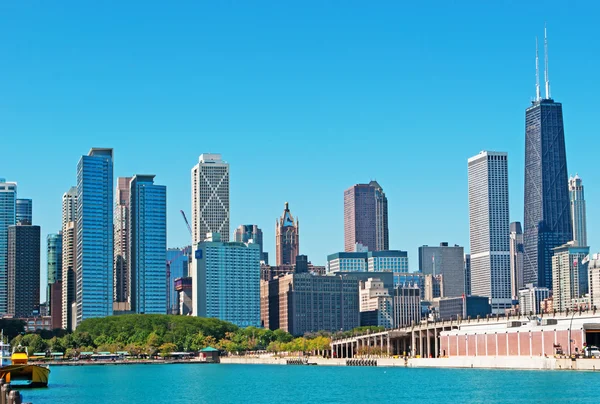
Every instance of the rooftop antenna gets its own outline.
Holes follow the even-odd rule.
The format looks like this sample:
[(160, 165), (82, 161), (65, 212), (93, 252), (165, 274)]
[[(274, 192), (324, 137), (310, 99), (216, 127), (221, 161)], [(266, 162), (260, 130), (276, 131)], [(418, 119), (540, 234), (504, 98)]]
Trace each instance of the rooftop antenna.
[(546, 25), (545, 23), (544, 33), (544, 37), (545, 57), (545, 85), (546, 99), (550, 99), (551, 98), (550, 87), (549, 78), (548, 57), (548, 49), (547, 32)]
[(539, 60), (538, 41), (538, 37), (536, 36), (536, 86), (536, 96), (535, 101), (539, 101), (541, 97), (540, 94), (539, 72)]

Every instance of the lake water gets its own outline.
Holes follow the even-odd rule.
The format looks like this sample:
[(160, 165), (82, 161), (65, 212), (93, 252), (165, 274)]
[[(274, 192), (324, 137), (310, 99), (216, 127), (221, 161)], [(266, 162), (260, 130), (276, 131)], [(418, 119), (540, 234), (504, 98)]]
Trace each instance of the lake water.
[(435, 369), (356, 367), (180, 364), (174, 365), (73, 366), (51, 367), (50, 386), (46, 389), (22, 390), (24, 400), (37, 404), (59, 403), (63, 404), (136, 403), (280, 403), (319, 402), (336, 403), (348, 402), (361, 403), (413, 401), (419, 403), (461, 403), (465, 402), (484, 403), (561, 402), (600, 403), (600, 374), (589, 372), (555, 371), (520, 371), (465, 369)]

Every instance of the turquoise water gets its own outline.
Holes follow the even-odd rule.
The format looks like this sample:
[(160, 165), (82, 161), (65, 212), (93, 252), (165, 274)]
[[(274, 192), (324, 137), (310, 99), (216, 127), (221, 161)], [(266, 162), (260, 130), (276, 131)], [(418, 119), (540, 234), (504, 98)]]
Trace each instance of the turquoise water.
[(23, 390), (24, 401), (35, 404), (62, 403), (67, 404), (132, 403), (280, 403), (319, 402), (338, 403), (346, 402), (359, 403), (391, 403), (406, 400), (427, 403), (465, 402), (482, 403), (557, 402), (600, 403), (599, 374), (590, 372), (551, 371), (519, 371), (460, 369), (366, 368), (350, 367), (181, 364), (177, 365), (148, 365), (56, 367), (51, 368), (50, 386), (46, 389)]

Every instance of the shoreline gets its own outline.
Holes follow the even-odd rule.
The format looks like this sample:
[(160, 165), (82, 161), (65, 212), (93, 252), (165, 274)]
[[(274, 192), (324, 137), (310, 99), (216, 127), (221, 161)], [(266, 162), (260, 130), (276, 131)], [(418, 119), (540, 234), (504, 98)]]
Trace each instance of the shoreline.
[(116, 361), (53, 361), (45, 362), (33, 361), (29, 362), (30, 365), (49, 366), (105, 366), (128, 365), (159, 365), (182, 364), (213, 364), (210, 362), (195, 360), (187, 360), (183, 361), (171, 360), (167, 361), (153, 360), (118, 360)]
[[(432, 368), (465, 369), (467, 368), (476, 369), (533, 370), (562, 370), (585, 371), (600, 371), (600, 359), (577, 359), (541, 357), (517, 357), (467, 356), (463, 357), (437, 358), (410, 358), (406, 360), (402, 358), (372, 358), (364, 360), (376, 361), (376, 367)], [(287, 364), (287, 359), (297, 359), (297, 357), (281, 358), (265, 357), (261, 358), (229, 357), (222, 357), (220, 364), (276, 365), (301, 366), (296, 364)], [(320, 358), (308, 357), (308, 364), (322, 366), (346, 366), (350, 367), (361, 366), (373, 366), (360, 364), (360, 359)]]

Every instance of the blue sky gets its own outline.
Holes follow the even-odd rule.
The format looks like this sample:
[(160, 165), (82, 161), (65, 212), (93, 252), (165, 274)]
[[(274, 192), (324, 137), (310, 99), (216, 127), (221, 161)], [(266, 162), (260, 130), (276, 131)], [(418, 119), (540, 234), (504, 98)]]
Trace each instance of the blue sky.
[(34, 198), (34, 219), (45, 235), (59, 230), (61, 195), (74, 183), (77, 160), (93, 146), (115, 148), (115, 176), (156, 173), (156, 182), (168, 186), (168, 245), (186, 245), (189, 237), (178, 210), (190, 211), (190, 170), (202, 152), (220, 152), (231, 165), (231, 230), (241, 223), (256, 223), (263, 229), (266, 249), (274, 260), (274, 226), (286, 200), (300, 221), (301, 250), (316, 264), (325, 264), (326, 255), (343, 249), (343, 190), (354, 184), (378, 179), (389, 199), (390, 248), (408, 250), (411, 269), (418, 269), (417, 246), (445, 241), (468, 246), (467, 158), (484, 149), (509, 152), (511, 220), (523, 220), (524, 113), (534, 94), (535, 36), (543, 36), (544, 21), (548, 23), (552, 96), (563, 103), (569, 172), (583, 177), (588, 205), (589, 243), (596, 252), (598, 213), (597, 112), (599, 44), (596, 26), (600, 7), (594, 2), (428, 2), (365, 1), (271, 2), (64, 1), (57, 3), (30, 1), (0, 3), (0, 132), (2, 149), (0, 176), (19, 182), (19, 196)]

